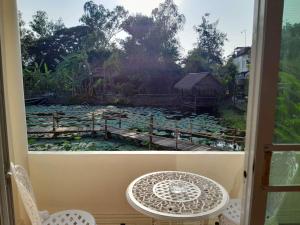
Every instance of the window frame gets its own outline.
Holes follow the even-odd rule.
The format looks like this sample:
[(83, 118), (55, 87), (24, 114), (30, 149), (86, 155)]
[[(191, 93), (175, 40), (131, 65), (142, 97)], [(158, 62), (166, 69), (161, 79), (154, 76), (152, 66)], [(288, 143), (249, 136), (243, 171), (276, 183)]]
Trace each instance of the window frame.
[(252, 60), (249, 90), (249, 96), (247, 120), (246, 145), (245, 147), (246, 157), (245, 169), (246, 183), (244, 190), (242, 217), (242, 224), (247, 225), (255, 224), (262, 225), (265, 223), (265, 215), (267, 204), (268, 192), (300, 192), (300, 186), (270, 186), (269, 181), (270, 167), (272, 152), (277, 151), (300, 151), (300, 145), (294, 144), (289, 144), (285, 145), (272, 143), (275, 124), (277, 90), (279, 74), (280, 52), (284, 0), (255, 0), (255, 6), (252, 53)]
[(0, 224), (15, 225), (13, 206), (13, 193), (11, 181), (10, 177), (8, 173), (10, 170), (10, 163), (7, 132), (5, 103), (4, 94), (3, 70), (2, 64), (1, 41), (1, 35), (0, 38), (0, 107), (0, 164)]

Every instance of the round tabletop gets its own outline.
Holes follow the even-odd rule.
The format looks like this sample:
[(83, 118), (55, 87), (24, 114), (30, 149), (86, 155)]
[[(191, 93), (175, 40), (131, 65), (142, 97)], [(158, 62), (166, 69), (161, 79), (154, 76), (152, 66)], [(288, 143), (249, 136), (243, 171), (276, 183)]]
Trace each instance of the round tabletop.
[(129, 204), (138, 211), (155, 219), (178, 220), (200, 220), (219, 213), (225, 208), (229, 201), (229, 197), (227, 191), (218, 183), (206, 177), (191, 173), (178, 171), (160, 171), (146, 174), (134, 180), (127, 188), (126, 195)]

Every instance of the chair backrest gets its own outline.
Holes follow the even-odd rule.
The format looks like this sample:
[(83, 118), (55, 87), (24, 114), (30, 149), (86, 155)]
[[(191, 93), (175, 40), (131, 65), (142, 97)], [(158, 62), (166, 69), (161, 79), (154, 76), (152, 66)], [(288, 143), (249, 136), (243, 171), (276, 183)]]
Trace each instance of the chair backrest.
[(32, 224), (33, 225), (42, 225), (41, 219), (39, 213), (35, 199), (31, 183), (30, 182), (29, 177), (25, 169), (22, 167), (18, 165), (13, 165), (15, 164), (11, 163), (11, 173), (17, 185), (17, 187), (24, 205), (27, 213)]

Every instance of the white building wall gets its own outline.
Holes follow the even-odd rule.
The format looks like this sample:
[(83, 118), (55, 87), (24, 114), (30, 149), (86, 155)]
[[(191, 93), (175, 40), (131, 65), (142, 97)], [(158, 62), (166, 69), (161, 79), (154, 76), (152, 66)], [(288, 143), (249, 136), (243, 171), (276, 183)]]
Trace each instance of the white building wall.
[(249, 59), (249, 55), (247, 53), (246, 55), (242, 55), (233, 59), (233, 62), (236, 66), (239, 74), (240, 73), (244, 73), (249, 71), (248, 64)]

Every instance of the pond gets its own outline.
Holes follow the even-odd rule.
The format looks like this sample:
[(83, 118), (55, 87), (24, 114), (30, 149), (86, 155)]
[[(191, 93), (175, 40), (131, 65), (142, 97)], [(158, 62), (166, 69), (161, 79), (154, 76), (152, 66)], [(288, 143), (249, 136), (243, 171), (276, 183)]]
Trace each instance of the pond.
[[(48, 129), (53, 126), (53, 118), (50, 116), (43, 116), (43, 115), (56, 112), (60, 115), (69, 116), (68, 120), (63, 118), (58, 120), (59, 127), (70, 127), (91, 128), (92, 124), (90, 121), (93, 115), (95, 119), (95, 126), (99, 126), (104, 124), (103, 116), (115, 114), (122, 115), (119, 119), (107, 120), (107, 126), (118, 127), (120, 126), (125, 129), (143, 133), (149, 133), (149, 128), (150, 116), (153, 116), (154, 135), (172, 138), (175, 134), (171, 130), (177, 129), (198, 132), (208, 133), (214, 135), (222, 135), (229, 131), (227, 127), (221, 125), (220, 119), (207, 113), (203, 113), (199, 114), (169, 110), (162, 108), (137, 107), (101, 106), (88, 106), (78, 105), (72, 106), (52, 105), (50, 106), (26, 106), (27, 120), (27, 124), (28, 128), (43, 128)], [(132, 150), (132, 151), (141, 150), (148, 150), (147, 146), (139, 143), (115, 138), (106, 140), (100, 135), (93, 137), (86, 135), (80, 137), (77, 133), (70, 135), (63, 135), (57, 138), (45, 138), (45, 135), (30, 135), (29, 142), (29, 150), (36, 151), (46, 151), (55, 150), (60, 151), (64, 150), (75, 151), (85, 150), (90, 151), (100, 150), (109, 151)], [(193, 137), (193, 142), (197, 144), (202, 144), (214, 147), (219, 150), (242, 150), (239, 145), (223, 141), (199, 137)], [(178, 135), (180, 140), (190, 140), (190, 136), (182, 134)]]

